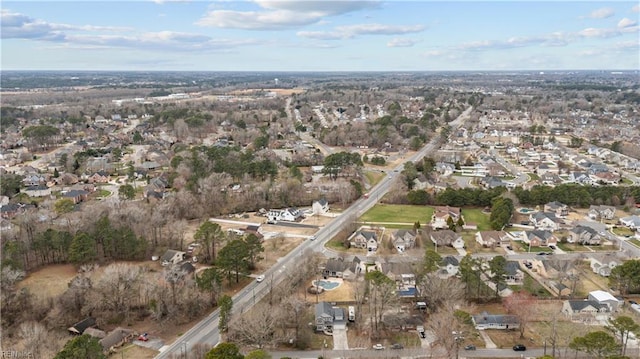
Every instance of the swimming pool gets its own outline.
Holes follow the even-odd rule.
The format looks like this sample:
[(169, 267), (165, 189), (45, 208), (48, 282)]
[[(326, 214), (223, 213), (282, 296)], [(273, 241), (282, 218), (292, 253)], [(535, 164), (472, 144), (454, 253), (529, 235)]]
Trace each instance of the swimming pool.
[(535, 210), (534, 209), (526, 208), (522, 208), (518, 210), (520, 211), (518, 212), (522, 213), (526, 213), (535, 212)]
[(342, 283), (335, 281), (320, 280), (318, 281), (313, 281), (313, 284), (320, 287), (324, 288), (326, 290), (332, 290), (338, 287)]

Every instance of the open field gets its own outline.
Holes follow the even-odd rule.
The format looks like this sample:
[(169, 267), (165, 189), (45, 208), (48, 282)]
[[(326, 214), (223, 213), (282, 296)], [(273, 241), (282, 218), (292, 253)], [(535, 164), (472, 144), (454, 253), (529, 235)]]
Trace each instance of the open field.
[(429, 223), (433, 214), (433, 208), (431, 207), (415, 205), (398, 205), (378, 204), (361, 216), (361, 221), (368, 222), (374, 222), (409, 223), (419, 222), (422, 224)]
[(377, 184), (384, 178), (385, 174), (380, 172), (374, 171), (366, 171), (365, 169), (364, 173), (365, 177), (366, 177), (367, 181), (371, 187), (375, 186)]
[(23, 280), (18, 283), (18, 288), (27, 288), (29, 292), (42, 299), (54, 298), (64, 293), (68, 288), (68, 283), (77, 273), (77, 272), (74, 266), (69, 264), (64, 264), (62, 265), (51, 265), (31, 273)]
[(483, 212), (481, 208), (462, 208), (462, 214), (466, 223), (473, 223), (477, 225), (477, 229), (480, 231), (492, 230), (489, 223), (489, 214)]

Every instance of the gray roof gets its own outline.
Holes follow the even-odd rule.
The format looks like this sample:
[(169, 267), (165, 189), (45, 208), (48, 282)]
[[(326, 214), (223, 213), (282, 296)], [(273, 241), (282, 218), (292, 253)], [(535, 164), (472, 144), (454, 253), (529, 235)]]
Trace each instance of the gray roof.
[(502, 325), (515, 324), (519, 324), (517, 317), (513, 315), (492, 315), (485, 311), (479, 314), (473, 316), (473, 319), (476, 325), (487, 324), (495, 324)]
[(171, 261), (175, 255), (179, 253), (183, 253), (184, 252), (168, 249), (162, 257), (161, 260), (164, 261)]
[(608, 310), (609, 308), (607, 304), (601, 304), (594, 300), (568, 300), (569, 305), (573, 311), (581, 311), (586, 308), (590, 306), (594, 307), (598, 310)]
[(324, 302), (320, 302), (316, 304), (315, 309), (315, 316), (316, 318), (323, 317), (329, 317), (333, 318), (333, 308), (330, 303)]
[(443, 266), (446, 266), (450, 264), (454, 266), (459, 266), (459, 262), (458, 259), (453, 256), (447, 256), (442, 259)]
[(133, 334), (133, 331), (131, 330), (118, 327), (112, 331), (99, 341), (103, 348), (103, 350), (108, 351), (109, 349), (123, 341), (124, 339)]
[(509, 275), (516, 275), (520, 270), (519, 263), (515, 261), (507, 261), (505, 267), (505, 272)]

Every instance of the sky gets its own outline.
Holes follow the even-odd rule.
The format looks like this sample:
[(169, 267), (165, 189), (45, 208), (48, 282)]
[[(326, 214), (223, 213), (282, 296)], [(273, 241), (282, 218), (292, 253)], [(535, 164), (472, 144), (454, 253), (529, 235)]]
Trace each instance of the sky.
[(636, 1), (383, 1), (291, 0), (217, 1), (162, 0), (112, 1), (20, 1), (1, 1), (1, 70), (57, 70), (180, 71), (465, 71), (546, 70), (640, 70), (640, 4)]

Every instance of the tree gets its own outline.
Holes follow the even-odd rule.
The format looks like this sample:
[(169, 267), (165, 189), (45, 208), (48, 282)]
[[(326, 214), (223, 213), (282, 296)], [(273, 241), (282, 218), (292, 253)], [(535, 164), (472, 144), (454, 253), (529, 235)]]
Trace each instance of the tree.
[(2, 174), (2, 179), (0, 189), (1, 195), (11, 197), (16, 194), (20, 192), (20, 190), (22, 183), (22, 177), (18, 175), (6, 173), (7, 174)]
[(640, 259), (630, 259), (612, 269), (609, 279), (610, 286), (617, 288), (623, 296), (630, 292), (635, 292), (640, 290)]
[(74, 338), (67, 342), (63, 348), (53, 359), (76, 359), (80, 358), (87, 359), (103, 359), (107, 357), (103, 353), (103, 349), (97, 338), (84, 334)]
[(509, 198), (496, 197), (493, 201), (490, 218), (490, 224), (493, 230), (502, 230), (510, 221), (513, 215), (514, 208), (513, 201)]
[(264, 258), (259, 255), (265, 250), (260, 239), (255, 235), (255, 234), (251, 233), (246, 236), (245, 240), (250, 269), (255, 268), (255, 264)]
[(134, 143), (139, 144), (143, 141), (143, 138), (141, 134), (136, 129), (133, 134), (133, 139), (132, 139)]
[(507, 261), (505, 257), (501, 256), (494, 256), (489, 262), (489, 266), (490, 274), (489, 278), (491, 282), (495, 284), (496, 289), (494, 290), (497, 298), (501, 287), (506, 283), (506, 265)]
[(249, 255), (246, 242), (240, 239), (236, 239), (231, 241), (224, 247), (220, 251), (217, 261), (219, 267), (225, 270), (229, 283), (231, 280), (231, 275), (235, 273), (236, 283), (239, 283), (239, 278), (240, 274), (249, 274)]
[(119, 185), (118, 192), (119, 196), (126, 199), (130, 200), (134, 198), (135, 196), (135, 190), (133, 186), (129, 184), (125, 184), (120, 186)]
[(619, 346), (616, 342), (615, 338), (609, 334), (603, 331), (594, 331), (596, 332), (591, 332), (581, 337), (575, 337), (568, 346), (574, 350), (583, 352), (600, 359), (613, 354), (619, 350)]
[(609, 318), (609, 324), (605, 328), (614, 334), (621, 342), (621, 355), (625, 356), (629, 337), (631, 333), (638, 333), (640, 330), (640, 325), (636, 323), (633, 319), (627, 316), (620, 316), (614, 319)]
[(233, 305), (233, 301), (231, 297), (227, 295), (223, 295), (219, 301), (219, 307), (220, 311), (219, 318), (219, 324), (218, 326), (221, 332), (225, 333), (228, 329), (228, 325), (230, 320)]
[(202, 271), (200, 275), (196, 275), (195, 279), (198, 287), (202, 290), (209, 292), (211, 296), (210, 298), (212, 307), (217, 304), (217, 297), (222, 291), (222, 277), (220, 271), (217, 267), (211, 267)]
[(535, 300), (531, 294), (525, 291), (518, 291), (511, 294), (511, 295), (503, 299), (503, 303), (508, 313), (516, 316), (519, 323), (520, 339), (524, 338), (524, 334), (527, 325), (536, 315), (534, 308)]
[(265, 345), (272, 344), (276, 338), (276, 330), (282, 321), (277, 310), (268, 304), (259, 303), (253, 307), (250, 311), (244, 314), (240, 319), (233, 322), (229, 329), (230, 335), (236, 342), (255, 347), (259, 349), (264, 347)]
[(208, 352), (205, 359), (244, 359), (244, 356), (241, 354), (239, 349), (236, 344), (224, 342), (219, 344)]
[(97, 254), (96, 250), (95, 241), (86, 233), (81, 232), (76, 235), (73, 239), (69, 248), (69, 259), (73, 264), (78, 264), (88, 263), (97, 260)]
[(395, 282), (380, 271), (375, 270), (365, 274), (365, 280), (367, 281), (369, 288), (369, 308), (371, 316), (372, 328), (376, 336), (379, 329), (379, 325), (381, 324), (385, 309), (395, 300), (397, 299), (396, 287)]
[(216, 242), (223, 237), (223, 233), (221, 227), (216, 223), (211, 222), (207, 220), (200, 226), (194, 235), (195, 239), (202, 242), (205, 248), (205, 256), (204, 260), (208, 262), (216, 259), (216, 249), (215, 251)]
[(429, 248), (425, 251), (424, 262), (424, 269), (426, 273), (432, 273), (438, 270), (442, 263), (442, 257), (434, 250)]
[(54, 211), (59, 215), (69, 213), (73, 211), (75, 207), (75, 204), (72, 199), (64, 198), (55, 202), (54, 207)]

